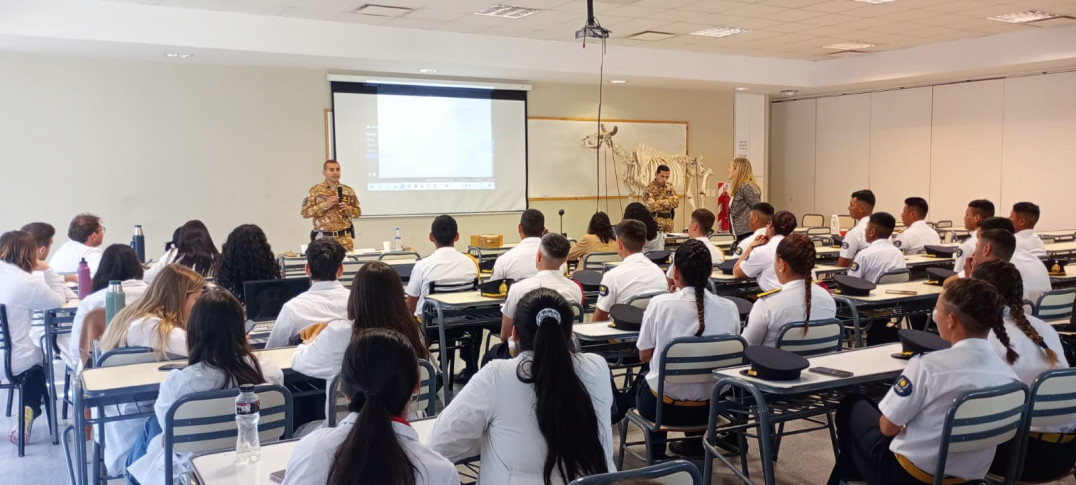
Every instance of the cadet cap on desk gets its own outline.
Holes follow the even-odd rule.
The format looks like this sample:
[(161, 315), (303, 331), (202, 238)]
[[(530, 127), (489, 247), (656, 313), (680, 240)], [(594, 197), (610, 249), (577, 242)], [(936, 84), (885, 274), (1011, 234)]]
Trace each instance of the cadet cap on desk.
[(601, 272), (593, 270), (578, 270), (573, 273), (572, 279), (578, 282), (582, 285), (584, 291), (598, 291), (602, 281), (603, 275)]
[(483, 297), (497, 298), (502, 298), (507, 296), (508, 290), (514, 281), (510, 279), (499, 279), (485, 282), (478, 285), (478, 289)]
[(847, 296), (869, 296), (871, 290), (877, 288), (875, 284), (864, 279), (847, 275), (837, 275), (833, 278), (836, 282), (837, 288), (834, 293)]
[(611, 326), (620, 330), (629, 331), (636, 331), (640, 330), (643, 318), (644, 310), (640, 308), (627, 304), (614, 304), (610, 309), (610, 315), (614, 323)]
[(733, 275), (733, 269), (737, 261), (738, 260), (732, 259), (734, 260), (727, 260), (720, 263), (714, 266), (724, 274), (729, 275)]
[(926, 268), (926, 272), (928, 277), (924, 284), (939, 286), (943, 285), (947, 279), (958, 274), (958, 273), (949, 269), (936, 267)]
[(1052, 276), (1061, 276), (1065, 275), (1065, 268), (1067, 261), (1059, 259), (1050, 259), (1044, 261), (1049, 274)]
[(911, 355), (947, 349), (951, 347), (951, 344), (936, 334), (919, 330), (901, 329), (898, 333), (902, 346), (903, 353)]
[(751, 346), (744, 350), (745, 358), (751, 363), (751, 368), (743, 371), (745, 375), (759, 379), (779, 381), (796, 380), (800, 375), (801, 371), (809, 366), (808, 360), (801, 356), (791, 352), (767, 346)]
[(838, 234), (834, 234), (830, 236), (835, 246), (841, 247), (843, 243), (843, 237)]
[(953, 258), (959, 249), (958, 247), (934, 245), (926, 245), (924, 248), (926, 254), (935, 257), (942, 257)]
[(645, 252), (644, 256), (651, 261), (659, 266), (669, 264), (670, 255), (673, 253), (669, 250), (664, 249), (660, 250), (656, 250)]

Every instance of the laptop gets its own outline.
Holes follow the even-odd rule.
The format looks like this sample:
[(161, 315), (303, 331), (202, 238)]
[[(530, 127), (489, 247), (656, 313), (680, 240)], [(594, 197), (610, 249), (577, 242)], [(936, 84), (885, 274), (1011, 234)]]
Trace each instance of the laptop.
[(248, 319), (246, 323), (246, 329), (248, 333), (259, 323), (271, 322), (275, 320), (284, 304), (291, 299), (309, 289), (311, 285), (310, 278), (306, 277), (269, 280), (248, 281), (244, 283), (244, 292), (246, 303), (246, 311)]

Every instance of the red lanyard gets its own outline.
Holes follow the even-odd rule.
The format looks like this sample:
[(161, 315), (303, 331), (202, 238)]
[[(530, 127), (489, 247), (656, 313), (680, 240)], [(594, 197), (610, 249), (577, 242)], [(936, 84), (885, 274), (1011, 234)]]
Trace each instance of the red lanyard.
[(403, 424), (404, 425), (411, 427), (411, 424), (405, 419), (401, 417), (397, 416), (391, 416), (391, 421)]

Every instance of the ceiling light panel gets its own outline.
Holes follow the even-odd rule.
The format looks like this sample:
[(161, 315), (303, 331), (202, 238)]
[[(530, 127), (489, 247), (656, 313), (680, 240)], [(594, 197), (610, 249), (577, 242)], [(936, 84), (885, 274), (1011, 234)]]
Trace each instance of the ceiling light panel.
[(1035, 10), (1025, 11), (989, 17), (987, 19), (1009, 23), (1026, 23), (1040, 21), (1060, 17), (1061, 15)]
[(841, 43), (829, 44), (821, 47), (828, 49), (841, 50), (855, 50), (868, 48), (877, 46), (875, 44), (859, 42), (845, 42)]
[(664, 32), (649, 31), (645, 31), (626, 37), (629, 39), (647, 41), (658, 41), (668, 39), (676, 36), (676, 34)]
[(741, 33), (748, 32), (749, 30), (741, 28), (731, 27), (714, 27), (690, 33), (693, 35), (713, 37), (719, 38), (725, 37)]
[(408, 13), (412, 9), (407, 8), (370, 4), (365, 4), (354, 11), (354, 13), (365, 15), (384, 17), (398, 17)]
[(515, 19), (525, 17), (536, 13), (540, 11), (539, 9), (528, 8), (497, 4), (474, 13), (483, 16), (499, 17)]

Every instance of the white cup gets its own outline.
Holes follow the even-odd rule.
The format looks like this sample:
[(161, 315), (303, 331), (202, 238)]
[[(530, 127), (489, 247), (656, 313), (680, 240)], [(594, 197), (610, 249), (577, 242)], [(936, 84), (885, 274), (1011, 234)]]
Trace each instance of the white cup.
[(389, 241), (383, 241), (383, 250), (384, 252), (388, 252), (391, 251), (391, 242)]

